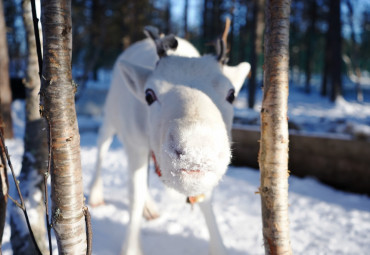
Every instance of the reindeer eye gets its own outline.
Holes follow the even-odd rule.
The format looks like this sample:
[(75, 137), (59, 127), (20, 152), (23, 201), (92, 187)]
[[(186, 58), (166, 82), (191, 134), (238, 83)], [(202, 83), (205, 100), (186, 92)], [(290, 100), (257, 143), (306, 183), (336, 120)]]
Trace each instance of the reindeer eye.
[(154, 91), (151, 89), (147, 89), (145, 92), (145, 99), (148, 105), (150, 105), (156, 101), (157, 99), (157, 98)]
[(227, 95), (226, 99), (231, 105), (235, 99), (235, 91), (234, 89), (230, 89)]

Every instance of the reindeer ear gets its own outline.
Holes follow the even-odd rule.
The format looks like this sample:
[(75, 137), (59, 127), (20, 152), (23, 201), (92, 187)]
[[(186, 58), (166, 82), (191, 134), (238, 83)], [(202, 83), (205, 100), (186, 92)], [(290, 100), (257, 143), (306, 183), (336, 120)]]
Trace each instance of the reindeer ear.
[(226, 77), (230, 80), (235, 89), (236, 96), (239, 92), (246, 78), (249, 73), (251, 68), (250, 64), (246, 62), (243, 62), (238, 65), (233, 67), (225, 65), (223, 67), (223, 72)]
[(150, 75), (152, 74), (153, 70), (147, 67), (136, 65), (124, 60), (120, 60), (117, 64), (122, 78), (127, 85), (130, 90), (140, 101), (145, 102), (144, 89), (147, 80)]

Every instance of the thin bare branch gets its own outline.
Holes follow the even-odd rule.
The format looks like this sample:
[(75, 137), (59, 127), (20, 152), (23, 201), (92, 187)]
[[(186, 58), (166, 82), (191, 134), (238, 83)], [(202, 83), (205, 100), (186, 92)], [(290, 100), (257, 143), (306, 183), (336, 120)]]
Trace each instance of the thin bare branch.
[[(10, 197), (12, 201), (16, 202), (17, 206), (19, 206), (23, 212), (25, 217), (28, 228), (34, 245), (37, 253), (41, 255), (43, 255), (42, 254), (35, 239), (34, 234), (30, 225), (29, 219), (24, 201), (23, 197), (21, 193), (19, 183), (15, 176), (14, 170), (11, 162), (7, 147), (6, 148), (2, 130), (0, 130), (0, 138), (1, 144), (0, 142), (1, 153), (5, 153), (6, 159), (12, 174), (14, 182), (16, 186), (17, 191), (20, 198), (21, 202), (20, 204)], [(5, 163), (3, 167), (6, 167)]]
[[(48, 191), (47, 181), (50, 174), (51, 155), (51, 151), (50, 126), (49, 129), (49, 136), (48, 140), (49, 142), (48, 151), (49, 149), (48, 158), (48, 167), (47, 172), (44, 173), (44, 194), (45, 212), (45, 216), (47, 228), (48, 237), (49, 251), (50, 255), (52, 255), (51, 229), (48, 202), (49, 198)], [(43, 62), (42, 57), (41, 45), (38, 26), (39, 19), (37, 17), (36, 13), (35, 0), (31, 0), (32, 16), (33, 18), (34, 32), (36, 44), (38, 60), (39, 67), (39, 71), (40, 83), (42, 82), (42, 66)]]
[(89, 255), (93, 254), (92, 253), (92, 233), (91, 216), (89, 210), (88, 212), (88, 207), (84, 207), (83, 211), (84, 211), (86, 227), (87, 243), (87, 250), (86, 254)]
[(15, 199), (8, 194), (7, 193), (7, 197), (22, 210), (23, 210), (23, 208), (21, 204)]
[[(2, 238), (3, 236), (6, 219), (6, 214), (7, 210), (6, 210), (8, 202), (8, 195), (9, 187), (7, 175), (6, 166), (5, 156), (0, 150), (0, 159), (1, 157), (0, 166), (0, 254), (2, 254), (2, 248), (1, 250), (2, 244)], [(0, 124), (2, 124), (1, 112), (0, 115)], [(3, 132), (3, 128), (0, 128), (2, 133)]]
[(50, 255), (52, 255), (52, 251), (51, 232), (51, 227), (49, 211), (49, 205), (48, 201), (49, 199), (47, 182), (50, 175), (51, 163), (51, 148), (52, 144), (51, 135), (51, 129), (49, 121), (47, 121), (48, 125), (48, 165), (47, 172), (45, 172), (44, 177), (44, 193), (45, 211), (45, 215), (47, 227), (49, 250)]
[[(21, 201), (20, 204), (21, 204), (20, 208), (24, 211), (25, 209), (23, 197), (21, 193), (19, 185), (19, 181), (17, 180), (15, 176), (14, 169), (10, 160), (10, 158), (7, 147), (6, 148), (4, 138), (2, 132), (0, 132), (1, 140), (1, 149), (3, 153), (5, 153), (6, 160), (11, 171), (14, 182), (16, 186), (17, 191)], [(6, 165), (5, 166), (6, 168)]]
[(31, 0), (32, 14), (33, 18), (34, 30), (35, 37), (37, 50), (38, 59), (39, 69), (39, 73), (40, 79), (41, 81), (42, 69), (42, 58), (41, 47), (39, 31), (38, 26), (39, 19), (37, 17), (36, 13), (35, 0)]

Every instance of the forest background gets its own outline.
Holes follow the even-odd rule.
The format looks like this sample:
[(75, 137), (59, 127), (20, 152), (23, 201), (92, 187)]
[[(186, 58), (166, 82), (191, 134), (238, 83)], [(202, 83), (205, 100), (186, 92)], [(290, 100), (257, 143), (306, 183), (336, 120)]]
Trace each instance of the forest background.
[[(123, 1), (101, 0), (74, 0), (72, 4), (73, 26), (73, 64), (74, 78), (82, 89), (89, 79), (97, 79), (98, 71), (102, 69), (111, 69), (117, 56), (132, 43), (144, 38), (143, 29), (146, 25), (156, 26), (165, 34), (172, 33), (188, 39), (203, 53), (213, 52), (212, 42), (223, 32), (225, 17), (231, 17), (231, 27), (229, 37), (230, 65), (246, 60), (252, 64), (252, 74), (246, 85), (248, 107), (254, 108), (256, 89), (262, 86), (264, 0), (185, 0), (181, 1), (161, 0), (127, 0)], [(312, 76), (320, 77), (320, 94), (327, 97), (334, 102), (339, 95), (346, 95), (361, 101), (368, 97), (368, 91), (361, 86), (369, 75), (370, 63), (370, 2), (366, 0), (294, 0), (291, 5), (290, 32), (290, 79), (308, 94), (312, 91)], [(4, 6), (10, 62), (10, 73), (12, 78), (24, 78), (26, 48), (25, 33), (22, 18), (21, 0), (4, 0)]]

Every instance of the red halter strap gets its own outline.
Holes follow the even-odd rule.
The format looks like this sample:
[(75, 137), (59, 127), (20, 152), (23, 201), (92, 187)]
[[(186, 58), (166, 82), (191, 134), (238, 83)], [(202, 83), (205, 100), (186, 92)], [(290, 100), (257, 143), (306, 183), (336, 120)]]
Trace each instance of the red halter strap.
[(153, 159), (155, 166), (155, 173), (160, 177), (162, 176), (161, 171), (158, 164), (154, 153), (152, 152), (151, 151), (151, 155)]

